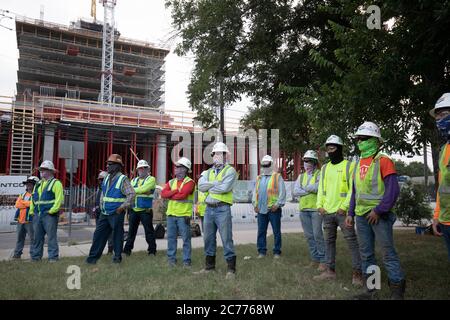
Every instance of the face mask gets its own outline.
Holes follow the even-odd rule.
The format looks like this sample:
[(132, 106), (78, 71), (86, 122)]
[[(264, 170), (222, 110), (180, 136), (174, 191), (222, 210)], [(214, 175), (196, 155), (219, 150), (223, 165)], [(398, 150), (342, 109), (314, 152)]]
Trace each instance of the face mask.
[(178, 180), (181, 180), (185, 178), (187, 173), (187, 168), (180, 166), (181, 167), (176, 167), (175, 170), (175, 175)]
[(264, 175), (271, 175), (272, 173), (272, 168), (271, 166), (265, 167), (261, 166), (261, 174)]
[(332, 164), (337, 164), (341, 162), (343, 160), (342, 147), (338, 148), (335, 151), (331, 152), (327, 152), (327, 155), (330, 160)]
[(26, 191), (31, 193), (33, 191), (34, 185), (35, 184), (28, 184), (30, 183), (26, 184)]
[(40, 172), (41, 176), (41, 178), (46, 179), (44, 180), (48, 180), (52, 178), (53, 177), (53, 173), (52, 172), (47, 170), (44, 170)]
[(220, 166), (224, 164), (224, 158), (223, 154), (219, 153), (218, 155), (217, 153), (213, 155), (213, 163), (215, 167)]
[(120, 171), (121, 167), (121, 165), (116, 163), (112, 163), (114, 164), (108, 164), (107, 169), (108, 174), (114, 175), (116, 173)]
[(138, 174), (139, 178), (145, 178), (148, 174), (148, 169), (146, 168), (142, 169), (138, 169)]
[(367, 158), (374, 155), (378, 151), (379, 145), (378, 139), (374, 137), (367, 140), (358, 142), (358, 149), (360, 150), (362, 159), (363, 158)]
[(444, 138), (448, 139), (450, 135), (450, 115), (449, 115), (444, 118), (440, 120), (436, 121), (436, 125), (440, 133)]
[(311, 162), (304, 162), (304, 168), (307, 173), (311, 173), (314, 169), (315, 165)]

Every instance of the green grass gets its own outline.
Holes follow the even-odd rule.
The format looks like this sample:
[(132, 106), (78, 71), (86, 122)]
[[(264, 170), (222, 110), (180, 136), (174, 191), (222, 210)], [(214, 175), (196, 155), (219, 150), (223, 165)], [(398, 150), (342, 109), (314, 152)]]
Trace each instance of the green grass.
[[(63, 258), (57, 263), (51, 264), (45, 261), (37, 263), (27, 263), (19, 261), (0, 262), (0, 299), (347, 299), (360, 291), (351, 286), (351, 261), (344, 239), (339, 234), (337, 256), (337, 268), (338, 278), (336, 282), (319, 283), (311, 279), (318, 272), (305, 267), (310, 263), (306, 242), (302, 234), (284, 234), (283, 239), (283, 257), (275, 261), (270, 254), (262, 260), (256, 259), (256, 245), (240, 245), (236, 247), (238, 258), (236, 280), (225, 280), (226, 267), (221, 247), (217, 255), (217, 272), (205, 275), (196, 275), (191, 273), (202, 268), (204, 260), (202, 249), (195, 249), (192, 256), (193, 264), (192, 270), (185, 269), (180, 266), (172, 269), (167, 268), (165, 252), (159, 251), (157, 257), (149, 257), (143, 252), (133, 253), (132, 257), (124, 257), (122, 264), (118, 265), (112, 264), (110, 256), (103, 256), (95, 266), (84, 265), (84, 257), (72, 258)], [(450, 299), (450, 272), (443, 240), (430, 236), (418, 236), (410, 231), (396, 231), (396, 244), (404, 270), (407, 276), (407, 299)], [(66, 286), (67, 277), (66, 270), (68, 266), (73, 264), (81, 266), (81, 290), (69, 290)], [(385, 272), (383, 267), (381, 298), (387, 298), (389, 294)], [(273, 240), (272, 236), (268, 242), (268, 247), (272, 248)], [(251, 260), (243, 260), (244, 256), (251, 256)]]

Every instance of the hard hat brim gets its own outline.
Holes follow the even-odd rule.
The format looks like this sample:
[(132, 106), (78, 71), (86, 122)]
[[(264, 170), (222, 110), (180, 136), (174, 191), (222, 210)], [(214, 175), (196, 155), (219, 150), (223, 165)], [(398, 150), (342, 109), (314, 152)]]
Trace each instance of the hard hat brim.
[(43, 167), (38, 167), (37, 169), (38, 171), (45, 170), (51, 171), (54, 172), (58, 172), (58, 170), (56, 169), (51, 169)]

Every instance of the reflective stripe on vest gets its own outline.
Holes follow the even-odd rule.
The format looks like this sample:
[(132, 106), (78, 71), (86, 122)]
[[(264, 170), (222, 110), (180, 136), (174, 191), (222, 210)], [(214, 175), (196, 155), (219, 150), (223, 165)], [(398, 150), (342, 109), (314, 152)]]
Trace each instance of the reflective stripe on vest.
[[(316, 203), (317, 201), (317, 194), (313, 193), (309, 193), (309, 194), (300, 197), (299, 202), (299, 209), (300, 211), (306, 209), (316, 209), (317, 207)], [(317, 169), (314, 171), (312, 175), (307, 175), (306, 173), (302, 173), (299, 177), (298, 180), (300, 184), (300, 186), (304, 189), (306, 186), (315, 184), (317, 180), (317, 177), (320, 171)]]
[(382, 156), (388, 157), (379, 153), (374, 158), (369, 167), (363, 180), (360, 179), (360, 161), (358, 161), (355, 167), (353, 175), (353, 181), (355, 188), (355, 200), (356, 202), (355, 213), (360, 216), (365, 214), (377, 206), (380, 202), (384, 194), (384, 183), (381, 176), (380, 164), (380, 160)]
[[(147, 209), (152, 208), (153, 197), (153, 193), (154, 189), (152, 189), (150, 194), (136, 194), (135, 199), (133, 206), (134, 211), (143, 211)], [(140, 181), (139, 177), (134, 178), (132, 181), (132, 185), (134, 188), (138, 188), (140, 186), (144, 185), (148, 180), (149, 179), (153, 178), (153, 177), (149, 175), (143, 181), (141, 185), (139, 185), (139, 181)]]
[[(178, 216), (191, 216), (192, 214), (193, 204), (194, 200), (194, 196), (193, 191), (187, 199), (179, 200), (169, 200), (168, 205), (167, 211), (167, 215)], [(169, 183), (171, 190), (177, 190), (177, 179), (171, 179)], [(185, 184), (193, 180), (186, 176), (183, 181), (179, 189), (179, 191), (183, 188)]]
[(39, 191), (40, 187), (45, 185), (45, 182), (41, 182), (35, 186), (32, 197), (34, 205), (39, 215), (46, 213), (52, 208), (55, 202), (55, 195), (52, 190), (55, 183), (58, 179), (53, 178), (47, 182), (46, 186), (39, 195)]
[[(216, 177), (215, 170), (212, 168), (208, 169), (207, 175), (208, 179), (208, 181), (219, 181), (221, 182), (226, 174), (232, 167), (228, 164), (226, 164), (219, 172)], [(233, 203), (233, 195), (231, 190), (230, 192), (219, 194), (206, 194), (208, 195), (212, 198), (222, 202), (224, 202), (232, 205)]]
[(450, 171), (447, 167), (448, 163), (445, 162), (446, 153), (446, 149), (449, 148), (448, 142), (441, 151), (439, 159), (440, 178), (438, 191), (439, 195), (439, 200), (440, 210), (438, 220), (442, 223), (450, 223)]
[[(269, 179), (267, 186), (267, 193), (268, 199), (267, 203), (269, 207), (273, 206), (278, 200), (278, 183), (280, 174), (274, 172)], [(255, 202), (256, 206), (258, 206), (259, 190), (260, 186), (261, 176), (259, 175), (256, 180), (255, 193), (255, 197), (256, 201)]]
[[(321, 175), (322, 187), (322, 192), (323, 196), (326, 196), (326, 174), (328, 166), (328, 163), (322, 167)], [(347, 161), (345, 175), (346, 173), (346, 178), (345, 182), (348, 183), (350, 175), (350, 173), (351, 161), (345, 160), (342, 161)], [(345, 193), (341, 192), (340, 195), (341, 198), (345, 198), (347, 197), (347, 193)], [(344, 183), (344, 181), (340, 182), (343, 183)]]
[(121, 174), (117, 179), (115, 183), (111, 186), (109, 181), (110, 175), (106, 177), (102, 185), (103, 202), (103, 206), (102, 210), (104, 214), (109, 215), (114, 214), (117, 209), (126, 201), (126, 198), (122, 192), (121, 189), (123, 182), (126, 177), (125, 175)]

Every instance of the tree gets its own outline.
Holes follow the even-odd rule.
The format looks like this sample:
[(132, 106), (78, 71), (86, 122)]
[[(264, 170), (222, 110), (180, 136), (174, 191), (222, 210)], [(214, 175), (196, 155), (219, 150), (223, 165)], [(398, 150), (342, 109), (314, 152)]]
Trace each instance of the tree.
[(432, 210), (429, 204), (426, 200), (426, 195), (424, 191), (422, 186), (407, 183), (404, 187), (401, 188), (400, 194), (398, 199), (393, 210), (404, 224), (408, 226), (414, 223), (419, 226), (423, 226), (423, 220), (429, 221), (432, 217)]
[[(420, 162), (414, 161), (408, 164), (407, 164), (401, 160), (395, 160), (394, 162), (396, 170), (399, 176), (400, 175), (404, 175), (412, 177), (423, 177), (424, 175), (424, 164)], [(427, 174), (430, 175), (431, 173), (430, 169), (428, 167), (427, 169)]]

